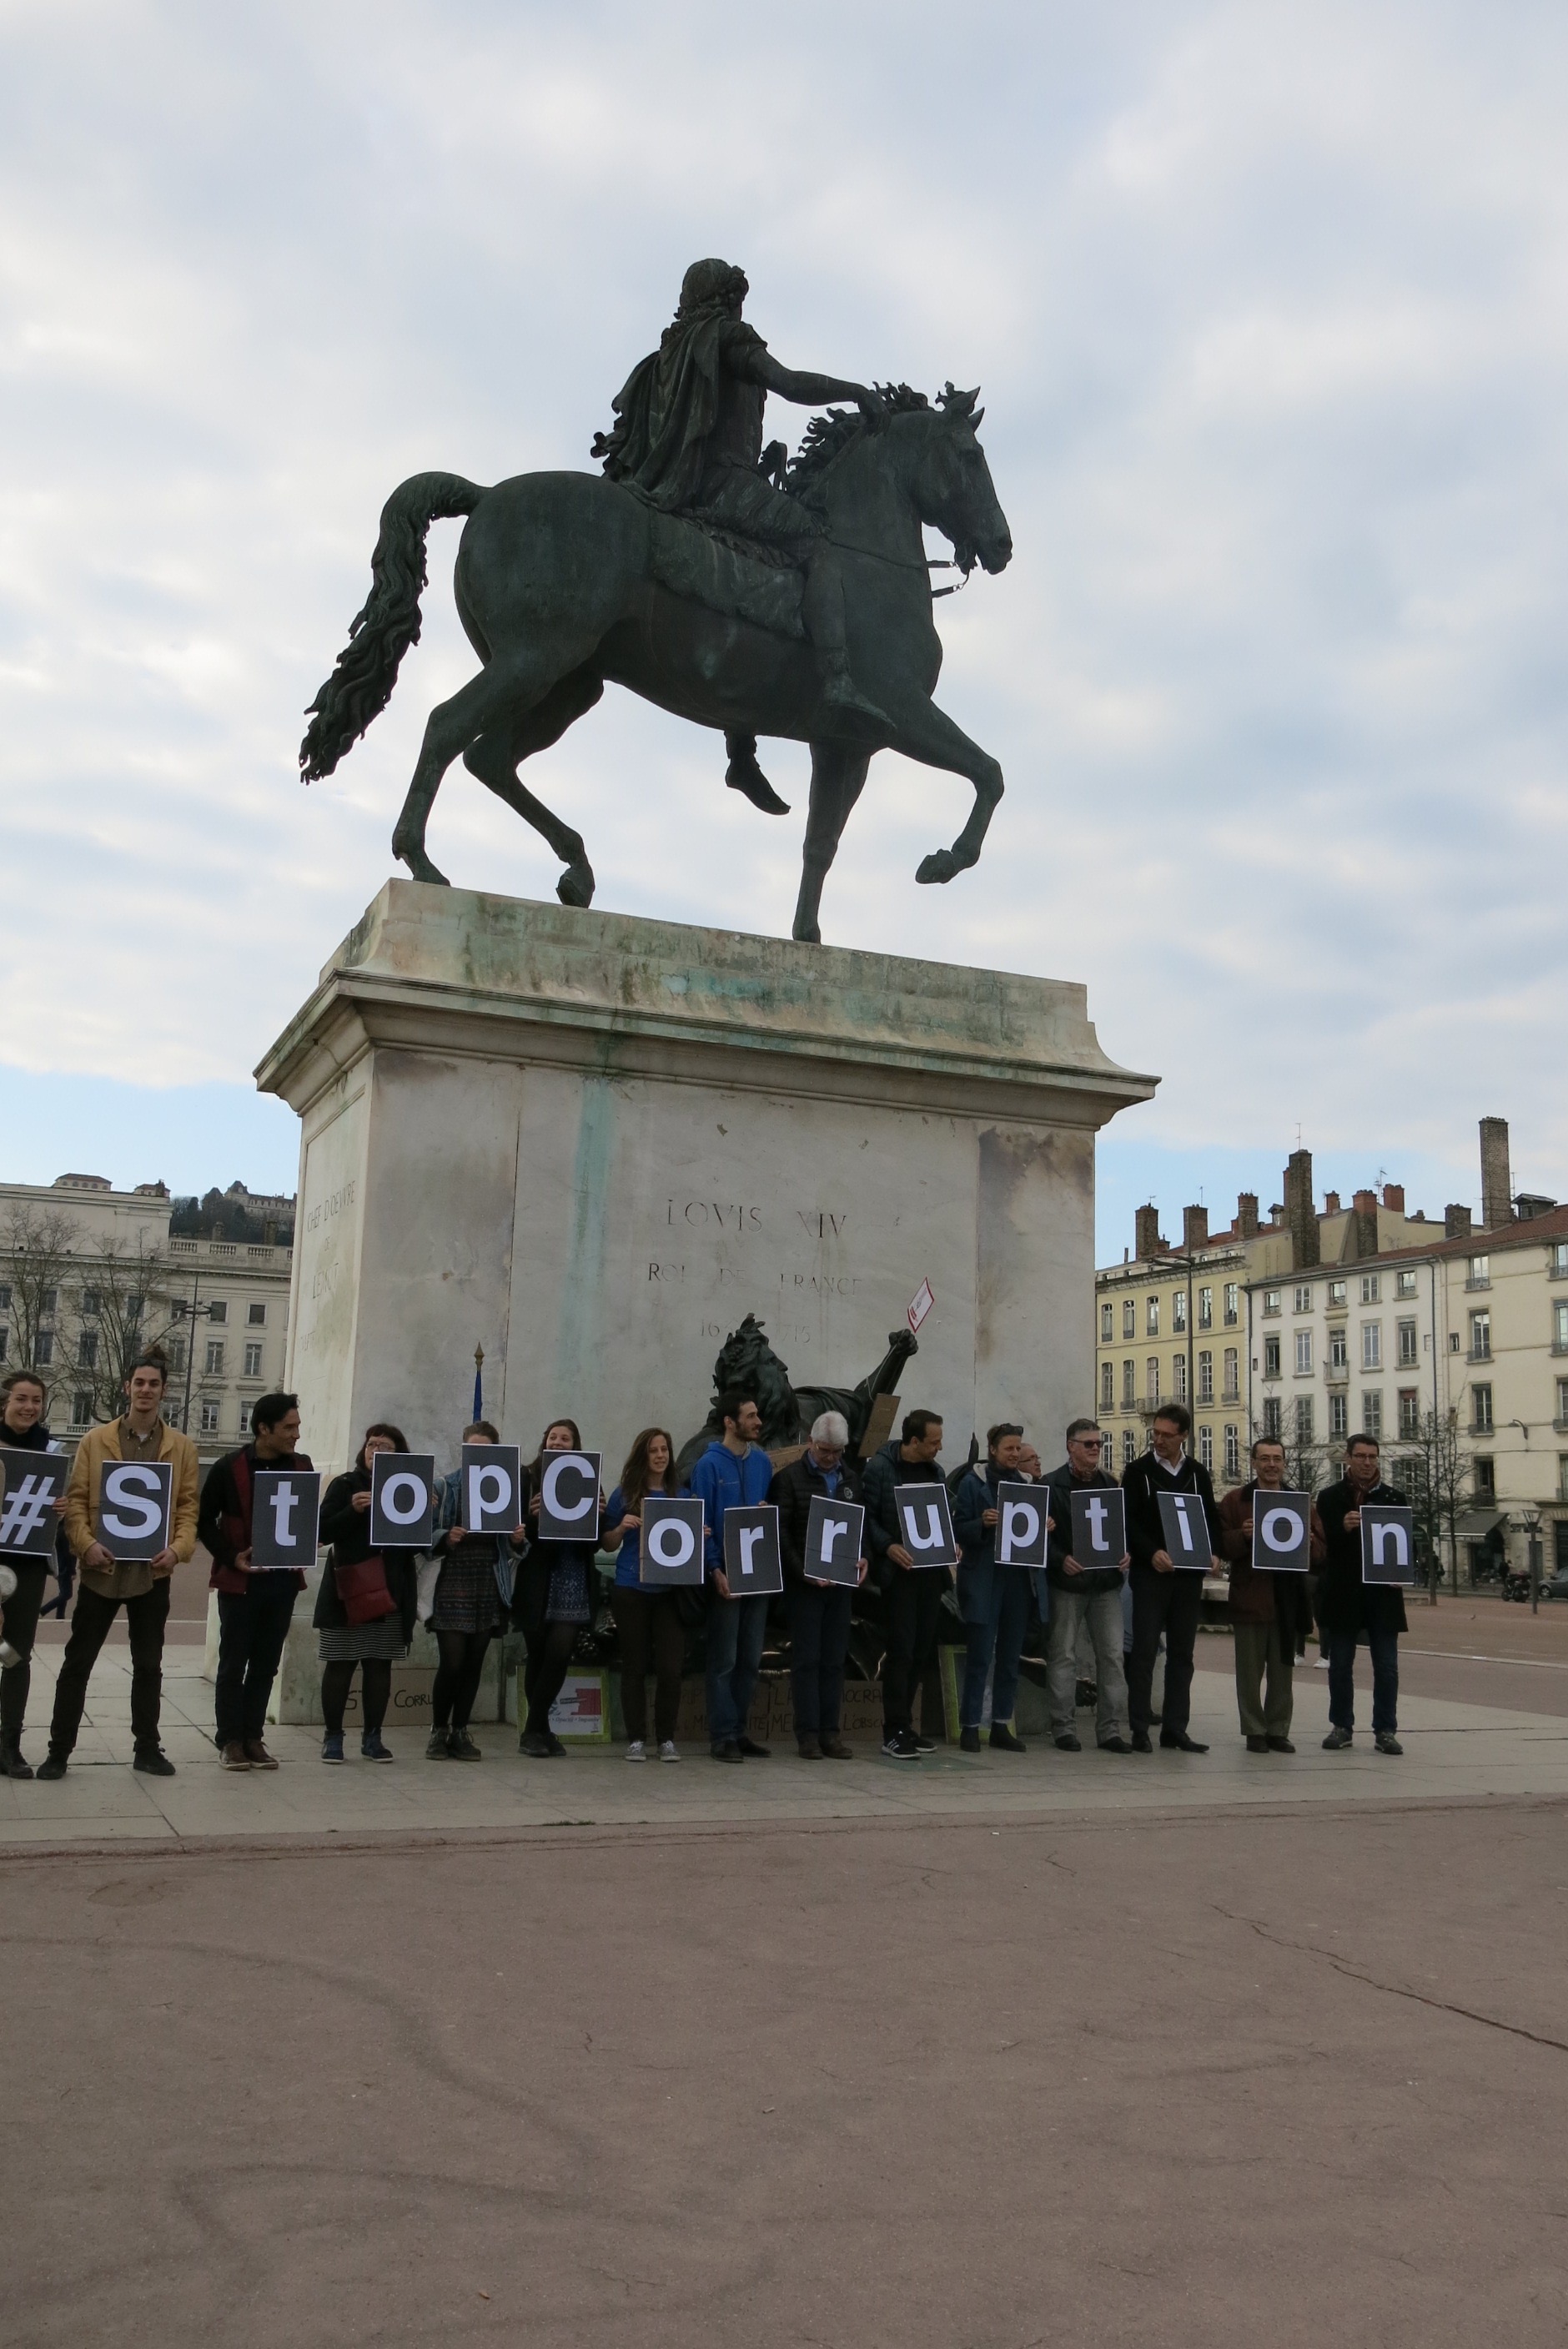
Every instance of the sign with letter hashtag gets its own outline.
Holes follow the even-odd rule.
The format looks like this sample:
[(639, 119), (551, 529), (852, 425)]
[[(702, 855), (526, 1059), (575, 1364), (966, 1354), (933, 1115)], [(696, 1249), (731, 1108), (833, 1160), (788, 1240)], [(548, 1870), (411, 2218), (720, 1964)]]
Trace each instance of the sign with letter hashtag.
[(64, 1456), (0, 1446), (0, 1554), (52, 1557), (57, 1522), (52, 1505), (63, 1495), (68, 1467)]

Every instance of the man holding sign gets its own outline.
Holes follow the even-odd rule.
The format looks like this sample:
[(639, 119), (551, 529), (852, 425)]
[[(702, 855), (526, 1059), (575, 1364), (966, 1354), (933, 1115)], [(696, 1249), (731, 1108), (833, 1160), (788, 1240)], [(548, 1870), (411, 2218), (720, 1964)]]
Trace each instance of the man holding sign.
[[(768, 1499), (778, 1510), (791, 1647), (791, 1687), (795, 1729), (800, 1758), (852, 1759), (852, 1751), (841, 1735), (842, 1694), (854, 1592), (869, 1570), (862, 1543), (864, 1515), (860, 1478), (843, 1464), (850, 1433), (842, 1415), (827, 1412), (814, 1422), (807, 1452), (772, 1478)], [(841, 1578), (847, 1570), (833, 1556), (840, 1547), (853, 1564), (853, 1580)], [(831, 1505), (827, 1512), (812, 1509), (817, 1500)], [(813, 1526), (830, 1528), (812, 1539)]]
[(1126, 1502), (1134, 1622), (1129, 1694), (1134, 1751), (1151, 1752), (1152, 1679), (1161, 1635), (1167, 1645), (1161, 1747), (1200, 1754), (1209, 1748), (1190, 1734), (1191, 1690), (1203, 1580), (1201, 1571), (1181, 1569), (1167, 1541), (1161, 1496), (1196, 1495), (1212, 1547), (1218, 1535), (1218, 1516), (1209, 1471), (1189, 1454), (1185, 1444), (1192, 1422), (1184, 1405), (1174, 1403), (1161, 1408), (1151, 1423), (1151, 1448), (1128, 1467), (1121, 1480)]
[(748, 1758), (768, 1758), (768, 1749), (748, 1736), (746, 1724), (762, 1661), (769, 1602), (766, 1596), (745, 1597), (733, 1591), (724, 1566), (724, 1517), (728, 1507), (755, 1507), (766, 1501), (773, 1475), (772, 1463), (758, 1443), (762, 1421), (754, 1397), (729, 1391), (718, 1399), (722, 1433), (694, 1464), (689, 1477), (690, 1493), (703, 1502), (706, 1518), (707, 1577), (712, 1595), (707, 1616), (707, 1692), (711, 1757), (730, 1764)]
[(1308, 1574), (1320, 1567), (1325, 1555), (1323, 1527), (1315, 1509), (1306, 1503), (1306, 1542), (1300, 1546), (1300, 1563), (1270, 1571), (1270, 1547), (1290, 1529), (1272, 1527), (1267, 1516), (1269, 1494), (1284, 1492), (1286, 1463), (1284, 1446), (1275, 1439), (1263, 1438), (1252, 1446), (1253, 1480), (1227, 1495), (1219, 1506), (1220, 1554), (1229, 1566), (1229, 1605), (1233, 1628), (1235, 1680), (1241, 1727), (1248, 1753), (1292, 1753), (1293, 1666), (1313, 1628)]
[(301, 1424), (297, 1396), (278, 1392), (261, 1397), (252, 1408), (252, 1442), (218, 1461), (210, 1471), (201, 1495), (199, 1533), (213, 1559), (210, 1586), (217, 1592), (220, 1638), (215, 1689), (215, 1729), (223, 1767), (231, 1772), (279, 1767), (264, 1744), (266, 1712), (297, 1596), (306, 1581), (303, 1568), (261, 1568), (252, 1556), (257, 1469), (312, 1470), (312, 1460), (296, 1450)]
[[(1317, 1496), (1326, 1553), (1318, 1594), (1319, 1621), (1328, 1639), (1330, 1731), (1324, 1742), (1326, 1751), (1346, 1750), (1352, 1744), (1354, 1729), (1354, 1671), (1357, 1645), (1364, 1638), (1370, 1652), (1373, 1674), (1372, 1727), (1377, 1752), (1398, 1757), (1403, 1750), (1398, 1737), (1398, 1636), (1408, 1629), (1402, 1588), (1396, 1583), (1365, 1578), (1362, 1510), (1408, 1509), (1408, 1495), (1380, 1481), (1380, 1450), (1377, 1439), (1364, 1433), (1352, 1436), (1346, 1446), (1345, 1477)], [(1375, 1559), (1371, 1569), (1376, 1576), (1382, 1562)]]
[(161, 1414), (168, 1364), (154, 1349), (137, 1363), (128, 1382), (128, 1409), (115, 1422), (92, 1429), (77, 1449), (67, 1489), (64, 1522), (67, 1540), (80, 1565), (81, 1582), (56, 1691), (47, 1756), (36, 1773), (44, 1780), (63, 1778), (78, 1733), (91, 1671), (118, 1611), (125, 1608), (132, 1663), (131, 1717), (135, 1770), (160, 1776), (174, 1774), (160, 1743), (161, 1659), (174, 1566), (191, 1557), (197, 1538), (198, 1469), (196, 1448), (188, 1437), (168, 1426)]
[(918, 1542), (930, 1546), (922, 1555), (947, 1558), (957, 1554), (936, 1548), (944, 1532), (939, 1517), (948, 1500), (938, 1457), (944, 1439), (943, 1421), (931, 1410), (916, 1409), (903, 1418), (901, 1437), (883, 1445), (865, 1464), (862, 1482), (868, 1553), (876, 1568), (885, 1604), (887, 1648), (882, 1665), (883, 1755), (913, 1761), (935, 1749), (935, 1740), (913, 1729), (913, 1701), (935, 1663), (943, 1593), (951, 1580), (947, 1570), (924, 1570), (905, 1537), (908, 1526), (898, 1498), (906, 1485), (928, 1487), (913, 1522)]
[(1048, 1642), (1048, 1690), (1051, 1733), (1058, 1750), (1081, 1751), (1074, 1723), (1079, 1626), (1087, 1624), (1097, 1659), (1097, 1743), (1101, 1750), (1125, 1755), (1132, 1751), (1123, 1659), (1122, 1587), (1130, 1563), (1123, 1529), (1113, 1546), (1100, 1534), (1106, 1547), (1081, 1557), (1074, 1529), (1074, 1496), (1114, 1495), (1124, 1529), (1125, 1517), (1115, 1480), (1102, 1470), (1103, 1439), (1097, 1422), (1083, 1417), (1071, 1422), (1066, 1434), (1067, 1459), (1051, 1475), (1042, 1491), (1052, 1520), (1045, 1574), (1049, 1594)]
[(1028, 1569), (999, 1562), (995, 1535), (1000, 1517), (996, 1488), (1002, 1483), (1016, 1483), (1023, 1430), (1014, 1423), (995, 1424), (987, 1432), (987, 1461), (984, 1473), (972, 1468), (963, 1477), (954, 1502), (954, 1527), (963, 1551), (957, 1579), (961, 1612), (968, 1632), (960, 1714), (960, 1748), (977, 1754), (987, 1677), (993, 1682), (990, 1747), (1020, 1754), (1027, 1749), (1010, 1725), (1016, 1701), (1029, 1598)]

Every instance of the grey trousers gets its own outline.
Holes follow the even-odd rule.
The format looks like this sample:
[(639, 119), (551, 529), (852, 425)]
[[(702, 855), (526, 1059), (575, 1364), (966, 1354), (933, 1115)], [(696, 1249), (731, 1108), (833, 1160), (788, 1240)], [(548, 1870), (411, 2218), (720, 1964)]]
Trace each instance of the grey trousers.
[(1087, 1596), (1051, 1588), (1048, 1661), (1048, 1696), (1051, 1735), (1056, 1738), (1073, 1732), (1079, 1630), (1087, 1626), (1094, 1649), (1098, 1693), (1096, 1733), (1098, 1743), (1130, 1734), (1127, 1690), (1123, 1664), (1121, 1598), (1119, 1588)]
[[(1284, 1640), (1278, 1621), (1269, 1624), (1236, 1624), (1233, 1634), (1236, 1688), (1241, 1727), (1243, 1736), (1288, 1736), (1293, 1714), (1294, 1650)], [(1265, 1671), (1267, 1682), (1266, 1703), (1262, 1691)]]

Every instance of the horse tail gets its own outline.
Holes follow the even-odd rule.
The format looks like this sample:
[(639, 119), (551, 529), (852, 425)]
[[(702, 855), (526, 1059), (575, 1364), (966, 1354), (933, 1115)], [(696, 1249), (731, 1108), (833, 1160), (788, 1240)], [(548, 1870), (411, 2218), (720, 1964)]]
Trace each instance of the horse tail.
[(461, 477), (440, 471), (413, 475), (396, 489), (383, 508), (377, 542), (372, 558), (373, 586), (363, 608), (350, 624), (348, 643), (306, 713), (311, 721), (301, 746), (299, 762), (305, 782), (328, 776), (389, 700), (403, 655), (420, 636), (420, 598), (427, 583), (426, 538), (434, 520), (471, 514), (487, 492)]

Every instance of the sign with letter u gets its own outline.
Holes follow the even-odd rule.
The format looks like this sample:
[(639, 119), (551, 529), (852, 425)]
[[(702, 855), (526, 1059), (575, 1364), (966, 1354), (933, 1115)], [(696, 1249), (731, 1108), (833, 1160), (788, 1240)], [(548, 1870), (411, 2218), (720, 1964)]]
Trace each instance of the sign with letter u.
[(900, 1527), (900, 1545), (909, 1551), (915, 1568), (952, 1568), (958, 1564), (958, 1549), (954, 1539), (947, 1488), (944, 1482), (937, 1480), (894, 1486), (894, 1502)]

